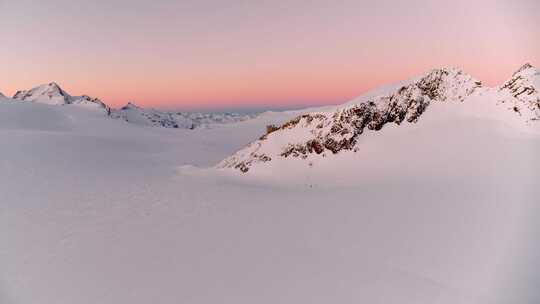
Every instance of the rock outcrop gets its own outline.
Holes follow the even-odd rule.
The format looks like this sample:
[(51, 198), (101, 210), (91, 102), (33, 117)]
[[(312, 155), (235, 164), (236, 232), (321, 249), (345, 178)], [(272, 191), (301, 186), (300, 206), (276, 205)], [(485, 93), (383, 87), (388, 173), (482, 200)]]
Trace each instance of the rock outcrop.
[(529, 121), (535, 121), (540, 120), (540, 71), (531, 65), (529, 64), (525, 64), (513, 74), (511, 78), (498, 88), (499, 92), (503, 93), (500, 102), (507, 104), (514, 111)]

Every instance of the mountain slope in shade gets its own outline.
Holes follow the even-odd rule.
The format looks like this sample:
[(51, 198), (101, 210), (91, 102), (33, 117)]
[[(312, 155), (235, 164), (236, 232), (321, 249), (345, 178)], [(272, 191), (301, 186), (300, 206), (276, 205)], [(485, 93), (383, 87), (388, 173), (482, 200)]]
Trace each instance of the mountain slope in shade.
[(317, 112), (301, 115), (278, 127), (270, 127), (267, 133), (258, 140), (219, 163), (216, 167), (237, 169), (245, 173), (254, 165), (268, 163), (274, 160), (292, 158), (311, 159), (321, 157), (330, 157), (343, 151), (357, 151), (361, 148), (358, 143), (360, 137), (366, 130), (378, 131), (388, 124), (416, 123), (428, 108), (437, 103), (448, 103), (463, 104), (463, 108), (468, 107), (472, 100), (477, 100), (470, 109), (481, 112), (486, 111), (491, 113), (479, 113), (480, 116), (493, 116), (489, 119), (498, 119), (489, 106), (499, 103), (511, 105), (510, 110), (528, 117), (520, 120), (525, 123), (536, 120), (540, 117), (537, 110), (538, 98), (537, 91), (538, 71), (529, 65), (525, 65), (509, 81), (499, 88), (486, 88), (477, 80), (457, 69), (437, 69), (429, 72), (421, 77), (409, 82), (399, 88), (380, 96), (365, 98), (361, 97), (333, 111)]
[(33, 102), (54, 105), (77, 105), (91, 108), (102, 109), (109, 114), (110, 112), (110, 107), (97, 98), (93, 98), (86, 95), (78, 96), (72, 96), (65, 91), (55, 82), (51, 82), (51, 83), (40, 85), (29, 90), (17, 91), (13, 98), (14, 100)]

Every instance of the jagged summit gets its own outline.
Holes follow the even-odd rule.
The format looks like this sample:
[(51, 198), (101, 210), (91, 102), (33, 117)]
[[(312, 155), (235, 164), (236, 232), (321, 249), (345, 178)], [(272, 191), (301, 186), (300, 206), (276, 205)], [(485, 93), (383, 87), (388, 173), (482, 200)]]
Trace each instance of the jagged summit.
[(535, 121), (540, 120), (540, 71), (531, 65), (527, 63), (515, 72), (510, 79), (498, 87), (498, 91), (503, 94), (499, 99), (500, 102), (509, 106), (514, 111), (529, 121)]
[(126, 105), (121, 108), (121, 110), (136, 109), (142, 109), (142, 108), (138, 106), (133, 102), (128, 102)]
[(535, 67), (529, 63), (526, 63), (520, 67), (516, 72), (514, 72), (513, 76), (515, 76), (517, 74), (522, 72), (523, 71), (530, 69), (535, 69)]
[(61, 91), (64, 92), (61, 88), (57, 83), (53, 81), (47, 84), (41, 86), (47, 86), (55, 90)]
[(463, 101), (468, 96), (472, 94), (478, 88), (482, 87), (482, 83), (458, 68), (440, 68), (438, 69), (434, 69), (429, 72), (418, 81), (410, 85), (410, 86), (419, 88), (422, 92), (422, 94), (427, 95), (430, 99), (440, 101)]
[[(457, 97), (467, 95), (466, 89), (463, 88), (463, 85), (468, 88), (472, 86), (478, 88), (482, 87), (482, 83), (471, 76), (465, 73), (462, 69), (454, 67), (442, 67), (432, 69), (416, 77), (393, 84), (380, 87), (356, 98), (340, 106), (341, 108), (366, 102), (377, 98), (381, 96), (387, 96), (392, 94), (400, 89), (422, 81), (425, 84), (432, 83), (444, 79), (445, 84), (444, 84), (438, 89), (443, 90), (447, 90), (450, 95)], [(442, 98), (446, 98), (443, 94)]]
[(421, 77), (425, 77), (430, 74), (435, 74), (442, 73), (454, 75), (460, 75), (467, 74), (463, 69), (455, 66), (441, 66), (443, 67), (439, 67), (433, 68), (425, 72)]

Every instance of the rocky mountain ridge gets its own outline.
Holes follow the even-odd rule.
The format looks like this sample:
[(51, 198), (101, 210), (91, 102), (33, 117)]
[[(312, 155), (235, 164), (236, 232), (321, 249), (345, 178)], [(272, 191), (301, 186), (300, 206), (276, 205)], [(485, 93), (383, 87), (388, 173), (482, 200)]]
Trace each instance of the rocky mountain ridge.
[(520, 115), (526, 116), (525, 121), (534, 121), (540, 118), (540, 102), (538, 89), (539, 71), (527, 63), (515, 73), (512, 78), (496, 89), (483, 87), (482, 83), (458, 69), (450, 68), (435, 69), (395, 91), (354, 104), (348, 104), (333, 111), (312, 113), (301, 115), (279, 126), (269, 128), (267, 134), (219, 163), (216, 168), (233, 168), (247, 173), (254, 164), (270, 162), (276, 158), (307, 158), (312, 154), (327, 156), (349, 150), (356, 151), (358, 138), (366, 129), (376, 131), (380, 130), (388, 124), (416, 123), (433, 102), (447, 102), (458, 103), (465, 102), (469, 96), (495, 90), (500, 103), (511, 104), (511, 109)]

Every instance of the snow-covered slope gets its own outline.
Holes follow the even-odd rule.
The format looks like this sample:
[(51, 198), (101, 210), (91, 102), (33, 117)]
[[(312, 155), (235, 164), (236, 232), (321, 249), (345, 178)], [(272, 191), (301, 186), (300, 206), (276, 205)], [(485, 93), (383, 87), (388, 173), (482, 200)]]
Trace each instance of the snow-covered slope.
[(200, 113), (178, 112), (166, 112), (153, 109), (144, 108), (137, 106), (133, 103), (129, 102), (127, 105), (118, 110), (112, 110), (111, 117), (123, 120), (130, 123), (145, 126), (149, 126), (171, 128), (193, 129), (195, 128), (223, 124), (239, 122), (253, 118), (255, 115), (232, 113)]
[(72, 96), (65, 91), (55, 82), (51, 82), (51, 83), (40, 85), (29, 90), (17, 91), (13, 98), (16, 100), (33, 102), (54, 105), (76, 105), (91, 108), (103, 110), (108, 114), (110, 111), (110, 107), (97, 98), (93, 98), (86, 95), (78, 96)]
[(468, 107), (472, 114), (481, 115), (495, 119), (515, 121), (506, 114), (501, 115), (496, 107), (497, 103), (511, 104), (511, 110), (523, 115), (527, 114), (527, 118), (519, 119), (524, 125), (531, 120), (537, 120), (540, 116), (538, 93), (538, 71), (529, 65), (525, 65), (509, 81), (499, 88), (486, 88), (478, 81), (458, 69), (435, 69), (420, 77), (404, 82), (402, 86), (384, 95), (360, 97), (334, 110), (303, 114), (278, 127), (272, 128), (258, 140), (218, 164), (217, 168), (234, 168), (246, 173), (252, 165), (267, 163), (277, 159), (290, 158), (310, 159), (307, 163), (312, 164), (313, 158), (328, 157), (346, 151), (357, 151), (362, 148), (358, 145), (359, 138), (366, 130), (379, 131), (388, 124), (417, 123), (432, 104), (445, 103), (465, 104), (462, 108)]

